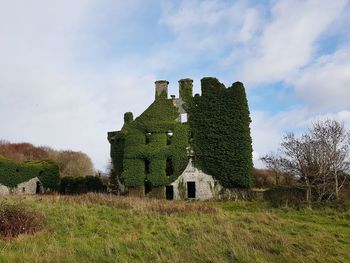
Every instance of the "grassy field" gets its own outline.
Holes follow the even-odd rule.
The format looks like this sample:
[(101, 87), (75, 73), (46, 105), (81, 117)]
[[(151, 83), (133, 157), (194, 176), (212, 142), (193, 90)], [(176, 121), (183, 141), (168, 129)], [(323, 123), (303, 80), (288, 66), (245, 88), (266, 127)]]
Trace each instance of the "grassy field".
[(45, 228), (34, 235), (22, 235), (15, 239), (0, 241), (0, 262), (350, 262), (350, 212), (337, 212), (333, 210), (306, 210), (276, 209), (270, 208), (264, 203), (252, 202), (173, 202), (141, 199), (121, 198), (91, 194), (77, 197), (43, 196), (1, 198), (2, 202), (11, 203), (22, 203), (31, 209), (41, 211), (45, 217)]

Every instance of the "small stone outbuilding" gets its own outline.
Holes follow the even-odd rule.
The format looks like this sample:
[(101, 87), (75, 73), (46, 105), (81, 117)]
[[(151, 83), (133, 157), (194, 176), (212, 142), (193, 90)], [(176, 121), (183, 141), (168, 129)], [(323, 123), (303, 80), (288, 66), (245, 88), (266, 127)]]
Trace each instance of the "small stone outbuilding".
[(38, 177), (36, 177), (24, 182), (23, 182), (19, 184), (15, 187), (10, 187), (0, 184), (0, 195), (5, 195), (14, 194), (18, 195), (27, 194), (38, 194), (43, 193), (43, 187)]

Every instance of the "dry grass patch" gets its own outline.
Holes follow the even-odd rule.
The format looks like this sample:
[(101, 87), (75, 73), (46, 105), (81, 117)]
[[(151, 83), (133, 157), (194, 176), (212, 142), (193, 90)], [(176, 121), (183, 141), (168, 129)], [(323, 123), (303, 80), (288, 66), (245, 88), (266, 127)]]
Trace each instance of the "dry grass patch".
[(0, 236), (3, 238), (11, 238), (16, 237), (22, 234), (32, 234), (42, 229), (43, 225), (43, 221), (44, 219), (42, 214), (38, 212), (29, 210), (21, 204), (9, 204), (2, 202), (0, 205)]
[(143, 213), (141, 214), (152, 212), (158, 213), (162, 215), (184, 215), (196, 213), (205, 214), (216, 214), (219, 210), (211, 204), (200, 202), (172, 201), (148, 198), (141, 198), (123, 197), (112, 195), (93, 193), (73, 196), (52, 195), (39, 197), (34, 196), (30, 198), (48, 200), (46, 201), (76, 203), (80, 205), (88, 206), (97, 204), (120, 209), (131, 210), (137, 213)]

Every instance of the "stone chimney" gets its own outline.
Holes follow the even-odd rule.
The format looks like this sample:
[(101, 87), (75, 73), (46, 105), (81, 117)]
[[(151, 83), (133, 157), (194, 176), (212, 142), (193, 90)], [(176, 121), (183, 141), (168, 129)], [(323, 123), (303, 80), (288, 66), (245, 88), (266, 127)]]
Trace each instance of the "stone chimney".
[(155, 83), (155, 89), (156, 89), (155, 93), (155, 97), (156, 99), (160, 96), (168, 97), (168, 86), (169, 82), (165, 80), (157, 80)]
[(190, 102), (189, 101), (187, 101), (193, 97), (193, 80), (188, 78), (184, 79), (179, 80), (179, 97), (186, 103)]

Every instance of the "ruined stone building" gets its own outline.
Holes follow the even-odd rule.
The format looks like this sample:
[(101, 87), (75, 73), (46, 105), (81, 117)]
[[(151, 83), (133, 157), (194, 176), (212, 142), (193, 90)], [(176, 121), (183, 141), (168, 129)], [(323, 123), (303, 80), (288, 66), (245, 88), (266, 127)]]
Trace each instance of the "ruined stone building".
[[(172, 95), (168, 96), (168, 81), (160, 80), (155, 82), (155, 100), (140, 116), (134, 119), (132, 113), (128, 112), (124, 116), (124, 124), (121, 130), (108, 133), (108, 139), (111, 145), (111, 156), (114, 169), (121, 185), (126, 188), (129, 196), (145, 196), (170, 199), (197, 199), (204, 200), (214, 198), (223, 188), (240, 187), (249, 187), (251, 182), (250, 172), (252, 167), (251, 154), (251, 142), (249, 125), (250, 119), (243, 107), (248, 108), (246, 101), (243, 85), (238, 82), (228, 89), (215, 78), (203, 78), (202, 83), (202, 95), (193, 97), (193, 81), (189, 79), (183, 79), (179, 81), (179, 97)], [(235, 145), (230, 149), (230, 145)]]
[(59, 183), (59, 170), (57, 165), (50, 161), (29, 161), (21, 162), (10, 160), (0, 156), (0, 195), (19, 194), (39, 194), (44, 192), (47, 190), (55, 190)]

